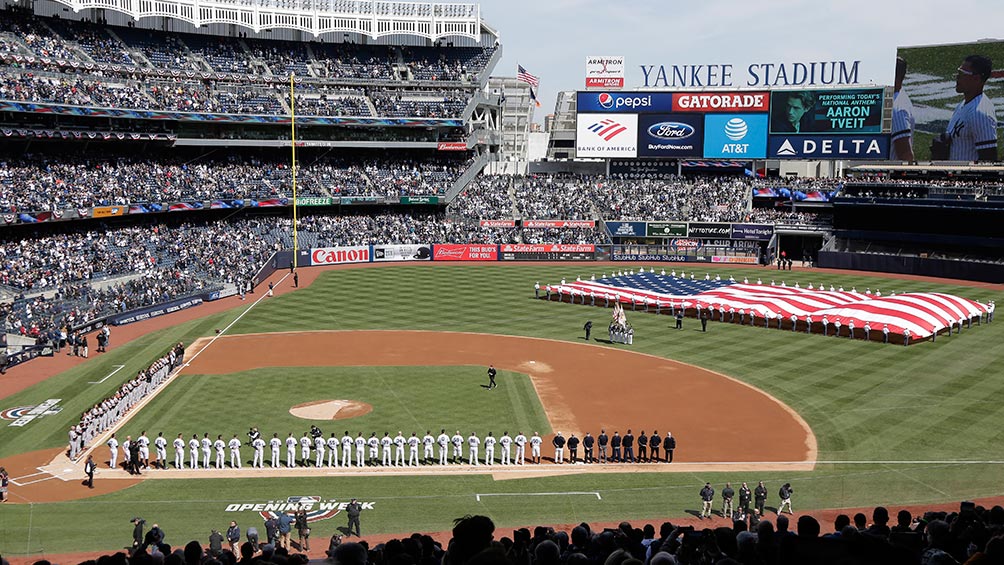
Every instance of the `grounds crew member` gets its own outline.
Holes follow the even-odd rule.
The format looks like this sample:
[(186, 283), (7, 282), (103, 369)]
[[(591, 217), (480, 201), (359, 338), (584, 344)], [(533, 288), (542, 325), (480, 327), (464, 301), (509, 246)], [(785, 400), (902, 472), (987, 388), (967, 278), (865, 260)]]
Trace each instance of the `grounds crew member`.
[(714, 490), (708, 482), (700, 491), (700, 496), (702, 500), (702, 510), (699, 518), (711, 517), (712, 513), (712, 506), (714, 494)]

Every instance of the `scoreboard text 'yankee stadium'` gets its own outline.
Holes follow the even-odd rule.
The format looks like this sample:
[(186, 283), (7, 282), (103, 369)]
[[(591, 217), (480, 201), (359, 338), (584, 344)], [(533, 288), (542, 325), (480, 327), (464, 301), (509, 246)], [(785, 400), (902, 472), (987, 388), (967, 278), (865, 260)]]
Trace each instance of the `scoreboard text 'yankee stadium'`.
[(860, 61), (838, 61), (781, 63), (751, 63), (745, 69), (745, 76), (735, 77), (735, 66), (731, 64), (644, 65), (640, 65), (644, 82), (643, 87), (650, 88), (731, 88), (739, 86), (752, 87), (778, 87), (858, 84), (859, 67)]

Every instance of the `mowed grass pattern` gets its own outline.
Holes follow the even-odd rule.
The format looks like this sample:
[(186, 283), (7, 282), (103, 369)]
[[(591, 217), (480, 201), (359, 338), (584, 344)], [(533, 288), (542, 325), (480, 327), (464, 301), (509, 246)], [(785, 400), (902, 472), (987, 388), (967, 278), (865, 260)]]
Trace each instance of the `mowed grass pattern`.
[[(123, 428), (119, 435), (137, 437), (145, 430), (151, 438), (162, 431), (170, 443), (179, 432), (187, 441), (193, 434), (209, 433), (214, 440), (219, 433), (228, 441), (235, 433), (245, 443), (250, 426), (257, 426), (267, 441), (276, 432), (282, 440), (292, 433), (298, 439), (315, 423), (327, 438), (333, 432), (340, 439), (347, 430), (354, 437), (361, 432), (367, 438), (375, 431), (380, 438), (387, 431), (393, 437), (401, 430), (407, 438), (414, 431), (420, 438), (430, 429), (435, 437), (445, 427), (450, 435), (459, 430), (465, 438), (475, 431), (481, 438), (491, 430), (498, 438), (504, 431), (545, 434), (550, 432), (549, 424), (528, 376), (501, 370), (496, 380), (503, 385), (489, 392), (481, 386), (487, 382), (483, 367), (412, 367), (292, 367), (259, 369), (227, 375), (186, 375), (175, 381)], [(374, 410), (362, 416), (340, 421), (315, 421), (293, 416), (288, 410), (294, 405), (325, 400), (353, 400), (370, 404)], [(252, 450), (245, 445), (241, 454), (248, 464), (251, 460)], [(169, 448), (169, 459), (173, 462), (173, 448)], [(107, 452), (98, 450), (104, 461)], [(266, 447), (266, 460), (271, 455)]]
[[(293, 495), (315, 495), (342, 500), (350, 496), (376, 501), (375, 511), (363, 515), (363, 533), (449, 530), (453, 518), (469, 513), (487, 513), (502, 528), (529, 524), (674, 517), (696, 507), (701, 484), (765, 480), (772, 495), (781, 481), (796, 485), (795, 510), (954, 501), (999, 494), (1000, 463), (959, 464), (955, 461), (1002, 461), (1004, 390), (1001, 322), (909, 347), (714, 323), (702, 334), (695, 319), (686, 319), (683, 331), (674, 331), (669, 316), (627, 312), (637, 332), (634, 346), (596, 344), (679, 360), (728, 374), (767, 391), (796, 409), (811, 426), (819, 442), (821, 461), (875, 461), (870, 464), (820, 464), (815, 472), (680, 473), (583, 475), (495, 481), (489, 476), (384, 478), (363, 477), (173, 481), (148, 481), (128, 490), (80, 502), (6, 507), (0, 521), (0, 552), (112, 549), (129, 540), (127, 520), (136, 514), (158, 521), (174, 540), (203, 539), (211, 527), (225, 527), (230, 519), (258, 520), (252, 513), (224, 513), (228, 503), (266, 501)], [(610, 310), (533, 299), (533, 284), (610, 273), (610, 267), (587, 264), (548, 266), (522, 265), (412, 265), (326, 272), (309, 288), (266, 300), (236, 323), (230, 333), (370, 329), (403, 329), (482, 332), (567, 340), (579, 340), (584, 321), (593, 319), (601, 336)], [(65, 429), (84, 408), (107, 393), (173, 342), (210, 334), (234, 319), (243, 308), (186, 324), (104, 355), (7, 400), (9, 406), (28, 405), (50, 398), (66, 398), (64, 412), (32, 423), (31, 433), (0, 426), (0, 456), (65, 443)], [(244, 435), (250, 425), (274, 420), (280, 428), (289, 405), (269, 395), (275, 383), (257, 384), (253, 402), (242, 402), (241, 392), (206, 382), (195, 394), (180, 381), (153, 405), (160, 413), (140, 414), (127, 431), (186, 421), (185, 404), (208, 403), (217, 411), (213, 422)], [(696, 274), (794, 282), (897, 291), (945, 291), (984, 301), (1002, 296), (987, 289), (855, 275), (783, 273), (770, 269), (702, 269)], [(660, 410), (660, 398), (675, 393), (656, 382), (643, 384), (652, 390), (652, 403), (638, 410)], [(629, 375), (607, 375), (611, 384), (595, 391), (616, 401), (616, 387), (627, 386)], [(748, 423), (750, 442), (762, 442), (770, 421)], [(117, 363), (128, 367), (102, 385), (87, 385)], [(436, 408), (455, 395), (446, 389), (422, 402)], [(331, 535), (343, 517), (315, 527), (315, 537)], [(463, 379), (483, 380), (483, 367), (460, 372)], [(273, 378), (294, 382), (300, 369), (292, 368)], [(588, 496), (559, 494), (572, 491), (601, 492), (602, 502)], [(402, 430), (416, 418), (397, 413)], [(122, 531), (86, 526), (122, 523)], [(477, 503), (475, 493), (515, 494), (484, 498)], [(528, 499), (518, 493), (560, 493)], [(666, 413), (667, 426), (671, 428), (675, 415)], [(692, 438), (679, 438), (681, 451)]]

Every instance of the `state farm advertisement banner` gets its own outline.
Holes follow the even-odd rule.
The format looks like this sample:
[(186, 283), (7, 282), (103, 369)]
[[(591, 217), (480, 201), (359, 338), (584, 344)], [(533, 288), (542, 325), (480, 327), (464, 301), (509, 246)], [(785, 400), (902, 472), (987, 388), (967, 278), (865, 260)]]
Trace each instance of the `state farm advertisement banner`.
[(499, 259), (503, 261), (590, 261), (595, 259), (596, 246), (591, 244), (506, 244), (500, 246), (500, 254)]
[(588, 56), (586, 60), (585, 70), (586, 74), (585, 88), (622, 89), (625, 84), (625, 60), (623, 56)]
[(767, 112), (769, 108), (770, 98), (767, 92), (695, 92), (691, 93), (673, 93), (673, 112), (700, 112), (704, 113), (721, 112)]
[(589, 220), (532, 220), (522, 220), (522, 227), (531, 229), (548, 228), (567, 228), (590, 229), (595, 228), (595, 221)]
[(494, 261), (498, 260), (498, 246), (486, 244), (435, 244), (433, 247), (433, 259), (436, 261)]
[(515, 227), (516, 224), (514, 220), (480, 220), (479, 224), (481, 227), (496, 228), (510, 228)]
[(347, 246), (345, 247), (312, 248), (310, 254), (310, 261), (312, 266), (371, 262), (370, 246)]
[(373, 262), (402, 261), (427, 261), (432, 259), (431, 248), (431, 244), (399, 244), (395, 245), (373, 245)]

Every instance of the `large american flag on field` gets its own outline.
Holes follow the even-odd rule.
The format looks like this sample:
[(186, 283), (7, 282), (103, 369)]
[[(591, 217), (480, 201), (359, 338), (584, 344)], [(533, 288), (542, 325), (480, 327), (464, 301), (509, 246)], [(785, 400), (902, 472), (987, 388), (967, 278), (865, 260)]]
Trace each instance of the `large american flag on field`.
[(722, 310), (748, 314), (759, 318), (779, 316), (789, 329), (792, 316), (803, 324), (810, 318), (815, 325), (825, 320), (832, 326), (838, 319), (845, 328), (852, 323), (860, 330), (867, 322), (878, 333), (887, 325), (890, 333), (900, 335), (908, 329), (913, 339), (925, 338), (942, 329), (969, 319), (978, 318), (987, 311), (987, 305), (947, 293), (923, 292), (889, 295), (867, 292), (824, 289), (823, 285), (814, 288), (776, 284), (739, 283), (733, 280), (693, 279), (683, 275), (678, 276), (646, 272), (617, 274), (593, 281), (576, 281), (550, 286), (550, 291), (584, 301), (604, 298), (622, 303), (664, 308), (713, 308), (719, 315)]

